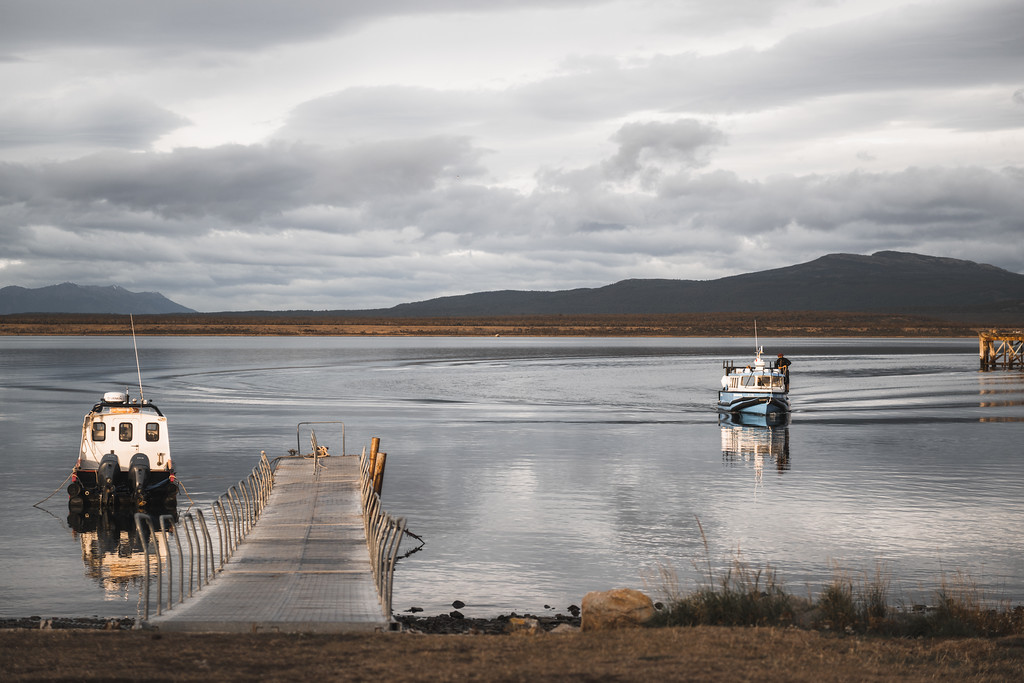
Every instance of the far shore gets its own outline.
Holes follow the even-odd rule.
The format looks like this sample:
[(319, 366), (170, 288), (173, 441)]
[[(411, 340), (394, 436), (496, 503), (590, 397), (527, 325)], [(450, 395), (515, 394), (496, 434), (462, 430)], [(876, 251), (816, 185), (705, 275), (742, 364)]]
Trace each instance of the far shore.
[(312, 313), (208, 313), (134, 316), (105, 314), (0, 314), (0, 336), (119, 336), (130, 334), (133, 324), (136, 335), (175, 336), (351, 336), (554, 337), (753, 337), (755, 321), (759, 337), (882, 337), (971, 338), (995, 326), (983, 322), (946, 320), (919, 315), (809, 311), (646, 315), (565, 315), (486, 317), (405, 318), (362, 317)]

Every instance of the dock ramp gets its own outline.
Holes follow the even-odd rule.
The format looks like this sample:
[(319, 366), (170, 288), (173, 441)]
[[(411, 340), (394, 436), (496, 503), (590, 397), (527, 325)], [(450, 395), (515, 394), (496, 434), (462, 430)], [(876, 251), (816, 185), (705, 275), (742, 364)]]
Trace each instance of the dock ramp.
[[(145, 620), (148, 627), (168, 631), (241, 632), (365, 632), (394, 630), (390, 604), (391, 582), (395, 558), (405, 523), (380, 512), (379, 488), (374, 491), (374, 471), (385, 455), (373, 449), (372, 455), (319, 457), (314, 435), (314, 456), (279, 458), (272, 472), (272, 487), (259, 514), (242, 539), (234, 540), (227, 532), (230, 555), (199, 590), (192, 591), (193, 562), (184, 558), (178, 563), (179, 577), (188, 570), (188, 598), (182, 580), (176, 600), (169, 594), (170, 610), (161, 607), (162, 594), (157, 597), (157, 614)], [(234, 520), (231, 506), (214, 509), (214, 517), (225, 519), (224, 528), (246, 530)], [(234, 516), (249, 517), (243, 499), (259, 500), (256, 489), (239, 497)], [(190, 524), (180, 524), (175, 537), (185, 536), (191, 549)], [(213, 546), (197, 533), (196, 546)], [(174, 591), (173, 580), (163, 577), (170, 594)], [(201, 556), (195, 564), (208, 564)]]

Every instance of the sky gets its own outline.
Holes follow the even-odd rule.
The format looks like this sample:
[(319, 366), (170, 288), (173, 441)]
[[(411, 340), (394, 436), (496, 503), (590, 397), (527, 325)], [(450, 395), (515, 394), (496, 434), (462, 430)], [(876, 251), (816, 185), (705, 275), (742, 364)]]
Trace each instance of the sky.
[(0, 286), (40, 287), (65, 282), (159, 292), (178, 303), (202, 311), (378, 308), (443, 296), (495, 290), (556, 290), (602, 286), (630, 278), (710, 279), (807, 262), (826, 254), (893, 250), (966, 259), (1024, 274), (1024, 3), (1019, 0), (535, 0), (373, 0), (0, 0)]

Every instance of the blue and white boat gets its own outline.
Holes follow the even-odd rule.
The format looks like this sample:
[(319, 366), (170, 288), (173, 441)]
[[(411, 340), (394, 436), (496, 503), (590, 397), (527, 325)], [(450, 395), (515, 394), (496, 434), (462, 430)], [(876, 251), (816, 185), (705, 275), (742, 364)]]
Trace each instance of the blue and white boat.
[(779, 367), (776, 361), (766, 361), (762, 358), (763, 347), (757, 346), (756, 357), (752, 364), (737, 367), (732, 360), (723, 362), (724, 374), (721, 380), (722, 388), (719, 392), (718, 407), (719, 411), (728, 413), (769, 416), (788, 412), (790, 408), (788, 367)]

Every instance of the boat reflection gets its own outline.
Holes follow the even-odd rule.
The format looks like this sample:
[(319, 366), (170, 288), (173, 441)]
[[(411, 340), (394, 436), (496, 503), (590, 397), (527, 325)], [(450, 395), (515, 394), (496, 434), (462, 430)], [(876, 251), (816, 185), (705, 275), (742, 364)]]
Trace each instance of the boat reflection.
[(721, 442), (723, 462), (731, 466), (746, 464), (753, 464), (759, 481), (765, 464), (773, 466), (780, 472), (788, 470), (790, 466), (790, 440), (789, 433), (790, 415), (787, 413), (773, 416), (761, 416), (734, 414), (720, 415)]
[[(140, 586), (145, 573), (145, 553), (142, 539), (137, 531), (133, 511), (125, 512), (91, 510), (69, 514), (67, 520), (73, 536), (79, 540), (87, 575), (101, 585), (109, 597), (127, 594), (130, 589)], [(150, 515), (155, 528), (159, 529), (159, 515)], [(152, 553), (150, 557), (151, 566), (155, 568), (156, 558)]]

